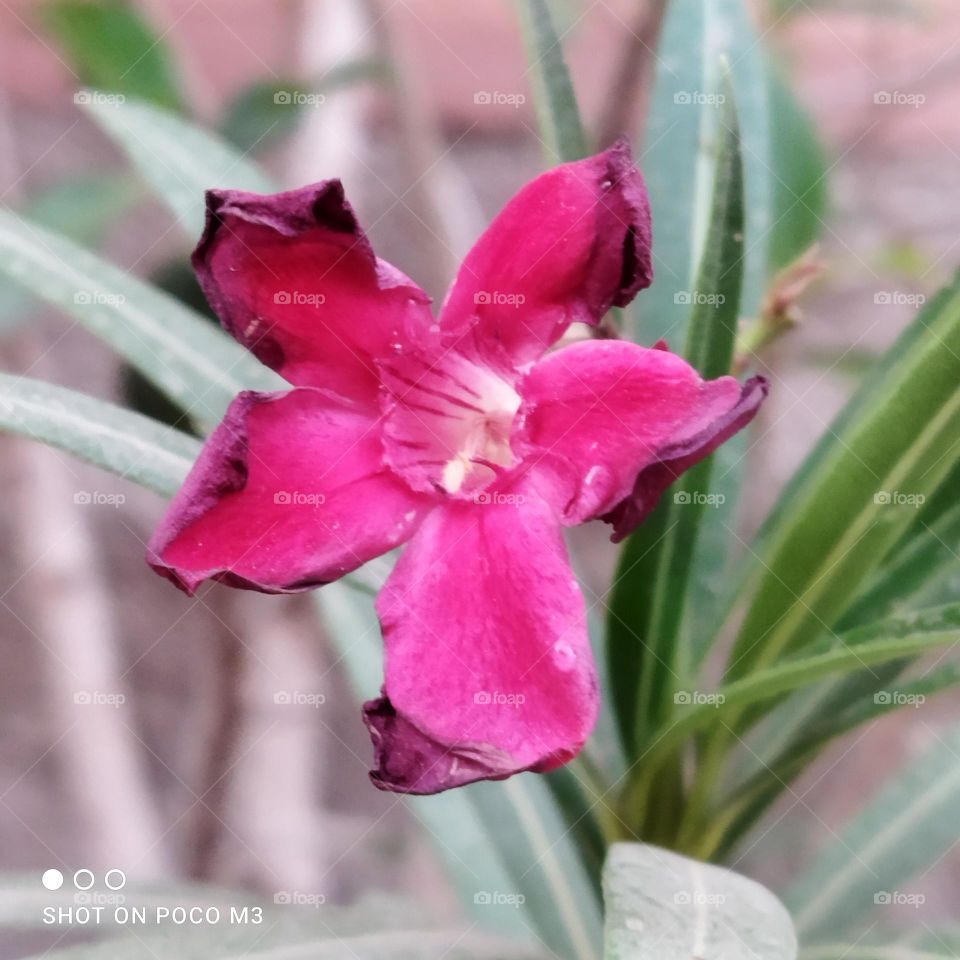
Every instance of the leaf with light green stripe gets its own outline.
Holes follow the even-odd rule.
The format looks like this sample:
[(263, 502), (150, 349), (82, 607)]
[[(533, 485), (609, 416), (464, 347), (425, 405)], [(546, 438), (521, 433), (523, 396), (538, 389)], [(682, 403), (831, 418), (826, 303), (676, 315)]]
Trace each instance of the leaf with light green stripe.
[(933, 743), (927, 753), (912, 762), (881, 790), (786, 892), (785, 899), (806, 942), (833, 938), (860, 928), (869, 922), (877, 894), (894, 890), (942, 858), (944, 852), (956, 842), (956, 813), (960, 805), (960, 726), (942, 732), (932, 731)]
[(570, 161), (584, 158), (589, 151), (574, 91), (560, 41), (546, 0), (518, 0), (530, 68), (533, 77), (538, 124), (548, 164), (553, 166), (559, 161)]
[(637, 766), (624, 800), (627, 815), (635, 818), (636, 812), (643, 810), (665, 759), (669, 759), (688, 737), (699, 732), (729, 726), (731, 717), (756, 704), (771, 700), (821, 679), (921, 654), (960, 642), (960, 604), (956, 603), (893, 618), (853, 630), (837, 638), (826, 638), (798, 655), (725, 684), (710, 698), (677, 714), (646, 753), (643, 763)]
[(209, 426), (217, 423), (235, 395), (242, 389), (268, 390), (283, 387), (284, 383), (231, 338), (179, 302), (67, 240), (24, 221), (12, 212), (0, 210), (0, 270), (52, 305), (70, 315), (92, 333), (105, 341), (199, 423)]
[(815, 639), (844, 615), (862, 585), (913, 522), (914, 507), (885, 501), (899, 495), (919, 497), (932, 495), (960, 457), (960, 443), (955, 425), (960, 414), (960, 278), (928, 304), (885, 357), (818, 446), (784, 494), (753, 549), (752, 599), (731, 655), (729, 676), (740, 677)]
[[(746, 836), (744, 842), (749, 843), (752, 829), (773, 803), (822, 752), (834, 740), (888, 713), (925, 702), (940, 693), (960, 686), (960, 663), (947, 663), (913, 679), (904, 679), (888, 684), (884, 690), (879, 676), (883, 667), (863, 672), (878, 675), (874, 687), (885, 695), (878, 697), (872, 692), (856, 700), (848, 699), (841, 710), (833, 701), (811, 716), (805, 727), (795, 731), (792, 737), (778, 738), (779, 752), (774, 752), (770, 743), (758, 744), (752, 740), (746, 752), (752, 761), (750, 768), (754, 771), (714, 821), (709, 849), (700, 849), (702, 854), (724, 858)], [(779, 718), (775, 710), (766, 719), (774, 728)], [(836, 703), (842, 703), (838, 693)]]
[[(705, 501), (710, 490), (712, 457), (686, 473), (661, 501), (653, 516), (631, 536), (622, 552), (609, 607), (608, 636), (609, 670), (621, 734), (628, 755), (635, 756), (669, 714), (675, 689), (690, 673), (696, 659), (681, 633), (685, 596)], [(694, 296), (684, 356), (705, 378), (712, 379), (729, 373), (736, 337), (743, 264), (744, 230), (743, 169), (736, 109), (729, 74), (723, 87), (725, 96), (714, 173), (710, 222)]]
[(672, 344), (685, 339), (689, 309), (677, 295), (693, 291), (708, 228), (713, 159), (721, 131), (719, 101), (722, 94), (722, 59), (725, 55), (731, 66), (739, 116), (745, 169), (746, 215), (746, 246), (741, 311), (751, 316), (757, 312), (768, 280), (768, 232), (773, 221), (769, 118), (766, 66), (756, 30), (742, 0), (670, 0), (657, 52), (657, 68), (641, 158), (650, 193), (655, 237), (655, 281), (637, 300), (635, 313), (640, 319), (632, 331), (635, 340), (648, 344), (664, 337)]
[(619, 843), (611, 846), (604, 870), (604, 896), (606, 907), (604, 960), (690, 960), (694, 958), (722, 958), (726, 960), (793, 960), (797, 953), (797, 939), (789, 914), (773, 893), (756, 882), (723, 867), (705, 864), (650, 845)]
[(145, 181), (170, 208), (187, 236), (194, 242), (199, 239), (204, 223), (204, 194), (207, 189), (224, 187), (268, 194), (276, 189), (270, 179), (262, 170), (216, 136), (180, 118), (175, 114), (144, 102), (131, 99), (117, 106), (92, 99), (85, 107), (90, 116), (122, 148)]
[(200, 442), (195, 438), (138, 414), (65, 388), (20, 376), (0, 373), (0, 429), (17, 433), (65, 451), (85, 461), (167, 496), (172, 496), (184, 479), (200, 449)]

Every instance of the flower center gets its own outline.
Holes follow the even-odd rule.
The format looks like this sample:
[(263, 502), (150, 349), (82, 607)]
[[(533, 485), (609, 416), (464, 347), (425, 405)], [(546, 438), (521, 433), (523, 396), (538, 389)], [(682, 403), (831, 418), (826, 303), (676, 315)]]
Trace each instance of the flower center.
[(499, 473), (513, 465), (514, 459), (510, 446), (510, 432), (521, 399), (511, 384), (492, 371), (459, 355), (450, 353), (438, 360), (428, 360), (407, 353), (381, 365), (386, 415), (384, 438), (387, 461), (417, 490), (441, 489), (453, 496), (468, 497), (490, 484)]

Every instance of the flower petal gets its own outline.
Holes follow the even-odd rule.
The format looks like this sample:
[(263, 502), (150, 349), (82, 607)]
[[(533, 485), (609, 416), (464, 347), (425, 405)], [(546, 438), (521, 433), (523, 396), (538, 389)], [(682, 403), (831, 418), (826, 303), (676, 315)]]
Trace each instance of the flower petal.
[(262, 361), (294, 384), (323, 387), (343, 397), (375, 403), (378, 380), (374, 360), (389, 355), (396, 345), (418, 340), (432, 324), (428, 296), (401, 272), (375, 256), (337, 179), (266, 197), (238, 191), (214, 190), (207, 193), (207, 224), (192, 260), (202, 287), (225, 328)]
[(581, 161), (558, 166), (529, 183), (505, 207), (468, 254), (443, 307), (441, 322), (446, 343), (459, 343), (462, 350), (475, 352), (502, 367), (517, 367), (537, 359), (574, 321), (596, 324), (611, 306), (623, 306), (652, 281), (650, 208), (642, 175), (635, 166), (626, 139), (606, 151)]
[(383, 465), (378, 423), (367, 415), (332, 402), (320, 391), (303, 387), (281, 394), (240, 393), (209, 440), (148, 546), (148, 563), (190, 595), (207, 578), (268, 593), (296, 592), (334, 580), (407, 540), (434, 502), (432, 498), (414, 492)]
[(705, 382), (685, 360), (661, 348), (649, 349), (621, 341), (590, 341), (563, 348), (535, 365), (519, 388), (523, 398), (510, 444), (538, 479), (541, 490), (562, 510), (565, 523), (574, 524), (599, 517), (615, 525), (614, 540), (622, 539), (652, 511), (661, 493), (678, 475), (702, 459), (751, 420), (766, 393), (766, 381), (757, 377), (743, 387), (731, 376)]
[(524, 770), (547, 771), (575, 757), (594, 725), (598, 704), (597, 682), (587, 634), (583, 598), (570, 568), (561, 531), (550, 504), (522, 492), (486, 491), (474, 502), (452, 502), (430, 514), (407, 548), (377, 601), (386, 647), (386, 680), (382, 697), (365, 705), (365, 718), (375, 746), (377, 764), (371, 780), (382, 789), (406, 793), (432, 793), (481, 779), (500, 779)]

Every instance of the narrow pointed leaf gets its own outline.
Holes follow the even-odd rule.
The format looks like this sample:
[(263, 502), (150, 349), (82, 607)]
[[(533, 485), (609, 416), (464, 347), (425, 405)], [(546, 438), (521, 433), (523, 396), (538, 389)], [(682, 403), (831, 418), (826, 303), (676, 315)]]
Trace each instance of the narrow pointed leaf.
[(131, 99), (116, 105), (103, 102), (93, 95), (85, 107), (90, 116), (125, 152), (143, 179), (170, 208), (186, 236), (193, 242), (199, 239), (204, 224), (204, 194), (207, 189), (225, 187), (269, 194), (276, 189), (266, 174), (242, 155), (217, 137), (180, 118), (175, 114), (144, 102)]
[(834, 938), (867, 925), (875, 916), (876, 905), (942, 857), (943, 853), (956, 841), (956, 812), (960, 803), (960, 727), (933, 733), (931, 749), (911, 763), (880, 791), (798, 879), (786, 892), (785, 900), (792, 911), (805, 942)]
[(18, 433), (65, 451), (85, 461), (170, 497), (183, 481), (199, 451), (200, 442), (195, 438), (140, 415), (62, 387), (19, 376), (0, 374), (0, 429)]
[(0, 270), (52, 305), (62, 310), (113, 348), (199, 423), (210, 426), (218, 421), (235, 395), (242, 389), (276, 389), (284, 383), (254, 359), (246, 350), (197, 314), (177, 301), (63, 238), (26, 222), (12, 212), (0, 210)]
[(576, 160), (585, 157), (589, 151), (574, 90), (563, 54), (563, 50), (546, 0), (518, 0), (535, 92), (538, 122), (548, 165), (554, 165), (558, 162)]
[[(697, 658), (681, 635), (685, 594), (702, 517), (710, 491), (712, 458), (707, 459), (682, 477), (665, 496), (652, 517), (631, 536), (623, 550), (609, 606), (608, 651), (616, 710), (624, 746), (633, 756), (667, 713), (680, 677), (688, 675)], [(744, 229), (743, 167), (736, 109), (728, 76), (714, 168), (710, 223), (692, 302), (685, 357), (707, 379), (723, 376), (730, 370), (736, 336), (743, 265)]]

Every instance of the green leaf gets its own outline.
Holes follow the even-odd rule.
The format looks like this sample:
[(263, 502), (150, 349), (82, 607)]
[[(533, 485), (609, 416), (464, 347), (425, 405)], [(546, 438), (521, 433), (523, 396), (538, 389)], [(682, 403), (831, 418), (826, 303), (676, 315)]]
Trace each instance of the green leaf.
[(876, 898), (891, 893), (938, 860), (956, 840), (956, 812), (960, 803), (960, 727), (934, 733), (934, 743), (927, 753), (911, 763), (892, 780), (840, 832), (838, 840), (830, 844), (788, 889), (785, 899), (806, 942), (832, 938), (865, 926), (877, 904)]
[[(870, 694), (850, 692), (847, 701), (842, 700), (844, 684), (826, 688), (833, 694), (827, 702), (820, 702), (818, 711), (804, 711), (808, 724), (792, 730), (793, 736), (778, 737), (779, 752), (775, 751), (772, 743), (751, 741), (748, 753), (752, 761), (753, 776), (746, 780), (718, 818), (719, 830), (714, 842), (717, 856), (724, 857), (757, 823), (772, 804), (823, 751), (834, 740), (891, 712), (924, 703), (935, 695), (960, 685), (960, 664), (948, 663), (914, 679), (885, 683), (882, 676), (885, 667), (862, 672), (875, 677)], [(765, 721), (774, 732), (782, 718), (779, 710), (771, 713)], [(895, 661), (897, 673), (903, 666)]]
[[(25, 218), (42, 226), (54, 230), (87, 247), (98, 247), (109, 227), (132, 208), (143, 197), (137, 184), (114, 175), (87, 175), (59, 180), (31, 196), (18, 210)], [(26, 321), (36, 305), (35, 299), (20, 285), (3, 278), (0, 288), (0, 333), (13, 329)]]
[[(942, 646), (954, 644), (960, 639), (960, 604), (956, 603), (888, 619), (850, 631), (838, 638), (827, 637), (798, 655), (725, 684), (712, 695), (699, 690), (701, 702), (675, 714), (672, 723), (663, 729), (635, 770), (624, 796), (625, 811), (633, 819), (645, 809), (664, 761), (670, 759), (691, 735), (703, 731), (730, 728), (731, 718), (742, 714), (746, 708), (769, 701), (819, 680), (925, 653)], [(688, 816), (680, 842), (698, 850), (713, 848), (714, 838), (705, 835), (709, 825)]]
[(15, 432), (55, 447), (164, 495), (171, 496), (179, 487), (199, 452), (200, 444), (195, 438), (140, 415), (67, 389), (32, 379), (8, 374), (0, 374), (0, 429)]
[[(608, 641), (609, 674), (616, 679), (612, 687), (622, 740), (629, 756), (636, 756), (658, 725), (669, 715), (674, 690), (691, 671), (695, 658), (681, 634), (685, 595), (702, 516), (710, 490), (712, 457), (683, 475), (649, 520), (628, 541), (621, 558), (609, 606)], [(744, 229), (743, 169), (736, 109), (728, 74), (714, 169), (711, 217), (696, 286), (690, 297), (693, 302), (684, 357), (708, 379), (722, 376), (730, 370), (736, 336), (743, 263)]]
[(670, 0), (658, 46), (657, 69), (645, 137), (643, 165), (649, 187), (656, 238), (654, 283), (636, 303), (640, 321), (633, 326), (634, 339), (648, 344), (665, 337), (671, 343), (684, 340), (690, 312), (683, 295), (693, 291), (708, 228), (712, 169), (717, 139), (721, 134), (722, 58), (730, 63), (739, 116), (745, 169), (746, 235), (755, 240), (746, 247), (741, 312), (751, 315), (757, 312), (769, 274), (767, 245), (763, 242), (773, 221), (766, 67), (755, 29), (742, 0)]
[(560, 41), (546, 0), (518, 0), (530, 67), (533, 77), (538, 124), (548, 164), (553, 165), (560, 161), (571, 161), (586, 157), (589, 151), (579, 109)]
[(261, 193), (272, 193), (276, 188), (266, 174), (217, 137), (180, 118), (173, 113), (144, 102), (131, 99), (121, 104), (113, 105), (94, 98), (84, 106), (90, 116), (122, 148), (146, 183), (171, 210), (185, 234), (193, 241), (199, 239), (204, 223), (204, 194), (207, 189), (225, 187)]
[[(586, 873), (544, 780), (534, 775), (523, 775), (504, 782), (474, 784), (438, 797), (410, 798), (407, 803), (435, 841), (462, 898), (478, 922), (518, 935), (526, 924), (533, 927), (541, 940), (559, 956), (588, 960), (596, 955), (594, 946), (600, 940), (600, 909)], [(330, 628), (330, 634), (359, 700), (375, 694), (383, 676), (379, 626), (369, 597), (344, 584), (334, 582), (315, 595)], [(494, 894), (525, 897), (520, 910), (511, 905), (497, 907), (486, 900)]]
[(54, 0), (43, 5), (44, 22), (56, 39), (83, 83), (116, 93), (138, 97), (169, 108), (182, 109), (183, 103), (178, 81), (175, 76), (170, 52), (163, 40), (139, 14), (133, 5), (115, 0)]
[(11, 212), (0, 210), (0, 269), (35, 294), (70, 315), (91, 332), (105, 341), (193, 418), (209, 426), (216, 424), (235, 395), (242, 389), (275, 389), (284, 383), (233, 340), (175, 300), (63, 238), (28, 223)]
[(773, 270), (781, 269), (792, 263), (819, 239), (827, 203), (827, 163), (812, 122), (787, 85), (779, 70), (771, 66), (768, 72), (771, 126), (771, 163), (775, 175), (773, 179), (773, 222), (770, 233), (770, 265)]
[(604, 893), (606, 911), (604, 960), (720, 958), (727, 960), (793, 960), (797, 953), (796, 936), (788, 912), (771, 892), (752, 880), (721, 867), (702, 863), (650, 845), (619, 843), (611, 846), (604, 872)]
[(267, 146), (292, 133), (307, 110), (322, 108), (327, 94), (367, 81), (382, 82), (390, 76), (388, 66), (383, 60), (375, 58), (361, 58), (340, 63), (317, 79), (306, 83), (289, 78), (285, 79), (257, 81), (241, 90), (228, 105), (219, 130), (223, 138), (244, 153)]
[(916, 514), (915, 501), (932, 494), (960, 457), (956, 441), (956, 420), (960, 410), (960, 278), (928, 304), (871, 375), (805, 463), (780, 500), (752, 550), (751, 601), (730, 658), (729, 676), (741, 676), (816, 638), (842, 617), (861, 587), (908, 528)]

